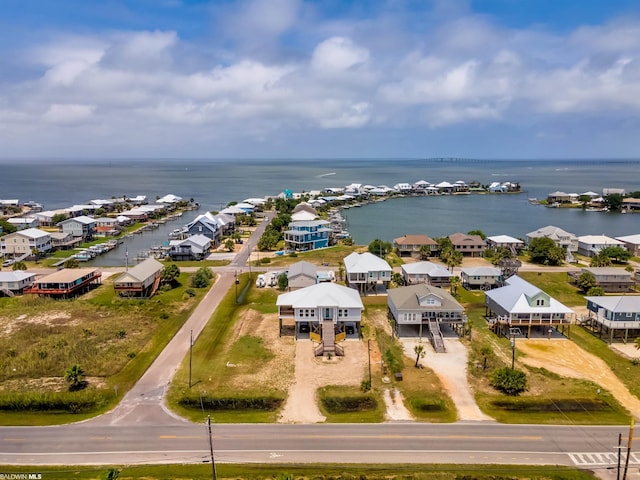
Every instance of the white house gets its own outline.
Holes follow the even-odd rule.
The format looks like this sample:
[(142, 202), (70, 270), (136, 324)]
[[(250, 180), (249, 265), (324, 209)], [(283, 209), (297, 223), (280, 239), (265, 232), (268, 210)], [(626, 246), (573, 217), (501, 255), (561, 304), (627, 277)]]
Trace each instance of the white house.
[(31, 254), (36, 248), (40, 254), (50, 251), (52, 248), (52, 241), (49, 233), (36, 228), (31, 228), (22, 230), (0, 237), (0, 251), (6, 255), (21, 256), (25, 254)]
[(450, 285), (451, 274), (448, 269), (440, 265), (426, 261), (404, 264), (401, 267), (403, 279), (407, 285), (423, 283), (440, 287)]
[(636, 235), (631, 235), (619, 237), (616, 237), (616, 240), (623, 242), (627, 250), (634, 256), (640, 256), (640, 234), (634, 234)]
[(76, 238), (80, 237), (84, 239), (88, 239), (92, 237), (96, 230), (97, 224), (94, 218), (82, 215), (74, 218), (70, 218), (59, 223), (58, 224), (62, 232), (69, 233)]
[(590, 257), (597, 255), (603, 248), (608, 247), (619, 246), (624, 248), (625, 244), (621, 241), (609, 237), (605, 235), (587, 235), (578, 237), (578, 253)]
[(567, 232), (560, 228), (551, 225), (543, 227), (535, 231), (529, 232), (526, 236), (528, 244), (535, 238), (547, 237), (552, 239), (555, 244), (563, 248), (569, 252), (576, 252), (578, 249), (578, 237), (572, 233)]
[(532, 327), (544, 335), (561, 325), (563, 333), (565, 328), (569, 326), (573, 317), (573, 311), (537, 287), (515, 275), (505, 281), (505, 286), (485, 292), (485, 301), (486, 313), (492, 328), (505, 336), (510, 336), (514, 329), (527, 329), (527, 337), (531, 337)]
[(469, 289), (479, 289), (488, 290), (497, 286), (500, 286), (502, 282), (502, 272), (499, 268), (484, 266), (479, 267), (469, 267), (461, 269), (461, 281), (464, 288)]
[(39, 226), (39, 222), (37, 218), (33, 216), (27, 217), (12, 217), (6, 220), (8, 223), (14, 226), (17, 230), (21, 230), (29, 228), (36, 228)]
[(334, 343), (346, 337), (359, 338), (360, 321), (364, 307), (359, 295), (356, 290), (334, 283), (320, 283), (279, 295), (276, 302), (281, 332), (283, 322), (294, 320), (295, 326), (295, 335), (296, 339), (308, 334), (311, 339), (320, 343), (320, 348), (316, 350), (316, 354), (330, 353), (341, 354), (343, 350)]
[(346, 280), (348, 285), (358, 289), (361, 293), (365, 293), (369, 291), (375, 292), (378, 284), (382, 284), (386, 287), (391, 280), (392, 274), (392, 268), (385, 260), (368, 252), (360, 254), (354, 252), (344, 258), (344, 263), (346, 275)]
[(17, 270), (15, 271), (0, 271), (0, 295), (12, 296), (17, 293), (21, 293), (23, 289), (31, 285), (35, 279), (35, 273), (26, 272), (26, 271)]
[(487, 247), (495, 249), (500, 248), (505, 248), (509, 249), (512, 253), (517, 254), (517, 252), (523, 249), (525, 245), (524, 242), (516, 238), (506, 235), (499, 235), (495, 236), (490, 236), (485, 239)]

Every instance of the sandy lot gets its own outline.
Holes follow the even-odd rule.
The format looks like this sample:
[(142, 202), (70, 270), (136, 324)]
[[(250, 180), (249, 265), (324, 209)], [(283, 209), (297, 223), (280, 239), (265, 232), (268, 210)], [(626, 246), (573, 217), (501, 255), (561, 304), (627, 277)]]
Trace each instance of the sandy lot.
[(542, 340), (518, 339), (516, 343), (516, 349), (527, 355), (518, 359), (523, 363), (538, 368), (543, 368), (564, 376), (590, 380), (600, 385), (611, 392), (636, 418), (640, 418), (640, 400), (631, 394), (624, 385), (601, 359), (585, 351), (569, 340), (563, 339)]

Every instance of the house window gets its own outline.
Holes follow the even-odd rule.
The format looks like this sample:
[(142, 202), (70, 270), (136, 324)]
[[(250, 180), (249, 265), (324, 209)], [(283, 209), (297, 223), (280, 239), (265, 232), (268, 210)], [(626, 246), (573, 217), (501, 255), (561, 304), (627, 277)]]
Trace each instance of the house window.
[(434, 305), (436, 303), (434, 298), (427, 298), (426, 300), (426, 304), (429, 305)]
[(536, 306), (544, 306), (544, 300), (542, 299), (537, 299), (536, 302)]

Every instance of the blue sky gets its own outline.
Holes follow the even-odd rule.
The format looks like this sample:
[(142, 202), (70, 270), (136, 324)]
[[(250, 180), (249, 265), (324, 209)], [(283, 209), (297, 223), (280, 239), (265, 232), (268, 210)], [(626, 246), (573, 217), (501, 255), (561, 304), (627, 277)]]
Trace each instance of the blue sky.
[(479, 158), (640, 158), (640, 2), (628, 0), (415, 0), (360, 1), (250, 0), (237, 1), (177, 0), (58, 0), (2, 0), (0, 27), (0, 157), (212, 157), (216, 158), (423, 157), (460, 156)]

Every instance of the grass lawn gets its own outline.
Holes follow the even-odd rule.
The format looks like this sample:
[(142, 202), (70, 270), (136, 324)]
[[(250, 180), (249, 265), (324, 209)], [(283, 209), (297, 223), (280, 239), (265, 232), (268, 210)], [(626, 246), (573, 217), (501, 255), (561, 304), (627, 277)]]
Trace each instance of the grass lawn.
[[(189, 289), (190, 274), (182, 273), (174, 289), (159, 292), (149, 300), (121, 299), (113, 290), (110, 279), (91, 292), (70, 300), (55, 300), (29, 295), (0, 299), (0, 324), (8, 334), (0, 338), (0, 350), (4, 353), (0, 358), (0, 405), (5, 405), (0, 412), (0, 425), (54, 424), (80, 420), (102, 412), (113, 406), (144, 372), (188, 317), (208, 289)], [(52, 408), (49, 413), (41, 410), (12, 412), (6, 405), (18, 399), (33, 399), (44, 394), (52, 398), (82, 397), (92, 393), (99, 402), (73, 415), (63, 409)], [(75, 364), (80, 365), (86, 372), (88, 388), (70, 394), (64, 376), (66, 369)]]
[(519, 276), (541, 289), (568, 307), (585, 306), (586, 302), (583, 295), (580, 294), (578, 288), (568, 282), (568, 274), (564, 272), (519, 272)]
[[(630, 418), (627, 411), (605, 390), (601, 388), (601, 394), (595, 398), (594, 392), (598, 389), (597, 385), (587, 381), (559, 376), (549, 371), (516, 365), (527, 374), (528, 390), (517, 397), (507, 396), (494, 389), (489, 382), (493, 370), (511, 365), (511, 347), (508, 339), (499, 337), (490, 331), (484, 316), (484, 292), (467, 291), (461, 287), (457, 298), (465, 307), (472, 331), (469, 355), (469, 381), (475, 393), (476, 400), (482, 411), (501, 422), (508, 423), (575, 424), (626, 424)], [(552, 274), (557, 280), (567, 274)]]
[(270, 262), (266, 264), (262, 263), (256, 264), (259, 266), (287, 266), (302, 260), (317, 264), (327, 263), (329, 267), (336, 268), (343, 262), (344, 257), (355, 251), (359, 252), (366, 251), (366, 247), (358, 246), (353, 246), (337, 245), (332, 247), (316, 250), (296, 253), (296, 256), (287, 255), (270, 257)]
[[(426, 480), (451, 480), (460, 479), (493, 480), (497, 479), (508, 480), (522, 479), (535, 480), (591, 480), (597, 477), (590, 473), (573, 468), (557, 466), (498, 465), (397, 464), (393, 465), (371, 464), (309, 464), (299, 465), (279, 464), (216, 464), (217, 478), (247, 480), (257, 479), (344, 480), (357, 478), (361, 480), (384, 480), (403, 479)], [(143, 479), (148, 480), (179, 479), (206, 480), (211, 479), (212, 469), (210, 464), (173, 464), (163, 465), (118, 466), (113, 468), (119, 472), (119, 480)], [(14, 466), (2, 469), (7, 474), (42, 473), (42, 478), (49, 480), (67, 480), (71, 478), (81, 480), (106, 478), (110, 467), (102, 466), (50, 467)]]
[(277, 337), (278, 325), (275, 302), (278, 291), (271, 289), (255, 289), (249, 273), (240, 275), (240, 291), (248, 289), (240, 304), (235, 303), (235, 288), (229, 291), (203, 331), (194, 343), (192, 362), (192, 388), (189, 388), (189, 365), (187, 356), (174, 378), (168, 396), (169, 406), (180, 414), (194, 421), (200, 421), (210, 414), (218, 423), (273, 422), (286, 393), (283, 385), (278, 386), (272, 374), (287, 379), (292, 377), (293, 363), (278, 356), (279, 350), (263, 338), (268, 332), (263, 330), (255, 331), (263, 322), (265, 314), (275, 321), (271, 326), (271, 333)]
[(373, 389), (367, 392), (363, 392), (359, 387), (339, 385), (341, 386), (328, 386), (320, 388), (318, 392), (319, 406), (320, 410), (325, 417), (327, 423), (378, 423), (383, 421), (385, 412), (384, 403), (379, 390)]

